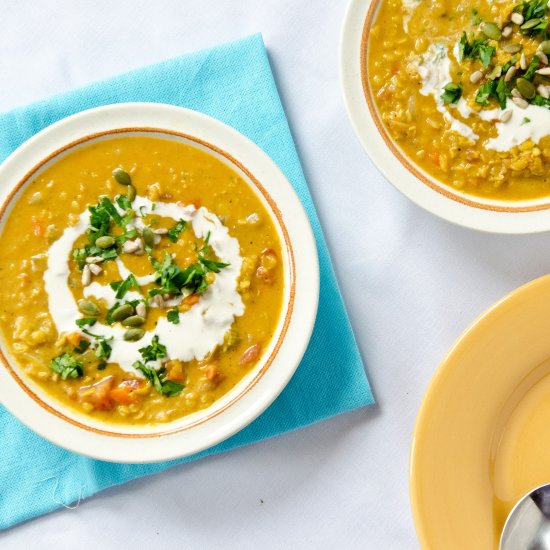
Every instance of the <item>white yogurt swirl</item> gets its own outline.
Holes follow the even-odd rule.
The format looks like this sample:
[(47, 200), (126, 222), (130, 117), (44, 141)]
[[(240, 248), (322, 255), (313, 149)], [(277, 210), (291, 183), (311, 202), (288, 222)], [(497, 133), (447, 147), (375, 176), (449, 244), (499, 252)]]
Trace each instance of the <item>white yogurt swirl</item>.
[[(163, 316), (159, 319), (154, 331), (147, 332), (139, 342), (128, 342), (123, 339), (125, 329), (119, 325), (108, 326), (98, 322), (89, 330), (95, 334), (112, 339), (109, 343), (113, 348), (108, 362), (118, 363), (121, 368), (136, 375), (142, 375), (131, 366), (135, 361), (142, 359), (138, 349), (149, 344), (154, 336), (158, 335), (160, 342), (166, 346), (168, 357), (186, 361), (203, 358), (217, 346), (222, 344), (226, 333), (234, 322), (235, 317), (244, 314), (244, 305), (237, 288), (237, 280), (241, 272), (242, 259), (238, 240), (233, 238), (217, 216), (204, 207), (184, 206), (176, 203), (152, 202), (142, 197), (136, 197), (132, 207), (144, 215), (152, 213), (177, 220), (182, 219), (190, 223), (197, 238), (205, 239), (210, 233), (209, 243), (220, 260), (229, 264), (217, 274), (215, 280), (202, 295), (200, 301), (188, 311), (180, 314), (180, 321), (177, 325), (169, 322)], [(83, 317), (78, 308), (68, 283), (69, 271), (69, 261), (76, 239), (85, 232), (89, 225), (90, 214), (88, 209), (80, 215), (77, 225), (66, 228), (62, 236), (49, 247), (47, 268), (44, 274), (45, 289), (48, 295), (49, 311), (59, 334), (78, 331), (76, 320)], [(115, 292), (110, 286), (94, 282), (85, 288), (84, 295), (106, 300), (109, 307), (116, 302)], [(116, 261), (122, 280), (130, 274), (119, 257)], [(139, 291), (129, 291), (123, 300), (139, 299), (144, 297)], [(152, 275), (137, 278), (138, 284), (143, 285), (152, 282)], [(138, 227), (143, 225), (139, 217), (132, 223)]]

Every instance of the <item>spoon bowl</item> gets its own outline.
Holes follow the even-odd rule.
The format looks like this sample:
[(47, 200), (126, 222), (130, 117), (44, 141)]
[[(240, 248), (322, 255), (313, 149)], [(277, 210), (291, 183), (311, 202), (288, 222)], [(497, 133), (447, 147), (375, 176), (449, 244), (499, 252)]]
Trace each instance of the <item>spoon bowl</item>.
[(550, 484), (545, 484), (533, 490), (521, 498), (509, 514), (502, 533), (499, 548), (501, 550), (516, 550), (520, 549), (531, 550), (550, 550)]

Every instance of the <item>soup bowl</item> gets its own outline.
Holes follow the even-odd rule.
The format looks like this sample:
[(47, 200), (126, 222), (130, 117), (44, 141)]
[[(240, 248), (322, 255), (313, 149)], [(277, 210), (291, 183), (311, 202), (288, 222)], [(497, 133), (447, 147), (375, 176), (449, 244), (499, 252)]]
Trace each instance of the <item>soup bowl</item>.
[[(372, 161), (389, 182), (413, 202), (430, 212), (453, 223), (481, 231), (515, 234), (542, 232), (550, 229), (550, 196), (526, 200), (507, 200), (477, 196), (462, 191), (457, 187), (444, 183), (425, 170), (404, 153), (403, 148), (392, 137), (383, 123), (381, 114), (377, 106), (368, 65), (369, 36), (376, 21), (382, 0), (350, 0), (342, 31), (340, 57), (340, 75), (347, 111), (358, 139)], [(416, 10), (424, 10), (423, 1), (407, 3), (417, 5)]]
[(2, 233), (22, 193), (47, 169), (65, 156), (87, 146), (117, 137), (135, 136), (154, 137), (180, 142), (205, 152), (226, 165), (240, 177), (259, 199), (272, 221), (281, 244), (284, 279), (282, 308), (275, 329), (258, 362), (234, 387), (206, 408), (167, 422), (141, 424), (110, 423), (70, 407), (47, 392), (23, 371), (3, 336), (0, 342), (0, 403), (22, 422), (43, 437), (65, 448), (90, 457), (117, 462), (140, 463), (167, 460), (190, 455), (212, 446), (231, 436), (251, 422), (269, 406), (289, 382), (307, 347), (316, 316), (319, 290), (319, 271), (315, 240), (306, 214), (295, 191), (275, 163), (257, 146), (237, 131), (217, 120), (192, 110), (162, 104), (128, 103), (101, 107), (76, 114), (51, 125), (20, 146), (0, 167), (0, 229)]

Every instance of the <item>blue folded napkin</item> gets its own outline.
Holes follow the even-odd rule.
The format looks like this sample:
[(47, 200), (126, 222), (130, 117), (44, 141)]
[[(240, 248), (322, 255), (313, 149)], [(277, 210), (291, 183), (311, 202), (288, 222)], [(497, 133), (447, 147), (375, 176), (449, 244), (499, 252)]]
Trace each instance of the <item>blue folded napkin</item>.
[(0, 406), (0, 530), (89, 496), (103, 489), (204, 456), (225, 451), (294, 430), (374, 402), (337, 284), (323, 235), (299, 161), (275, 84), (261, 35), (255, 35), (245, 39), (170, 60), (67, 93), (0, 115), (0, 161), (39, 130), (73, 113), (106, 104), (141, 101), (173, 104), (197, 110), (219, 119), (243, 133), (263, 149), (281, 168), (298, 193), (311, 221), (318, 248), (321, 272), (321, 289), (318, 316), (310, 345), (293, 379), (272, 406), (253, 423), (236, 435), (209, 450), (182, 460), (146, 465), (122, 465), (93, 460), (64, 450), (46, 441), (29, 430)]

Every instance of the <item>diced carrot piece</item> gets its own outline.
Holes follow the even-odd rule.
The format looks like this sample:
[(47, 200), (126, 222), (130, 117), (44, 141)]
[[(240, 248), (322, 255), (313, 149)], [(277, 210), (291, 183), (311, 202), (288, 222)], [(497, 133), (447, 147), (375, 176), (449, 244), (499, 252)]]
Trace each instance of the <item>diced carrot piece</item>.
[(81, 334), (77, 332), (73, 332), (66, 335), (66, 341), (71, 345), (74, 347), (79, 347), (80, 345), (81, 340), (85, 340), (88, 341), (88, 340), (84, 338)]
[(439, 166), (440, 162), (440, 153), (437, 151), (432, 151), (427, 154), (427, 156), (431, 162), (432, 161), (435, 165)]
[(167, 379), (174, 381), (185, 381), (186, 377), (184, 369), (184, 366), (182, 362), (178, 360), (171, 360), (166, 363), (167, 371)]
[(36, 216), (32, 216), (31, 219), (33, 234), (38, 237), (42, 236), (44, 232), (44, 230), (41, 222)]
[(187, 306), (192, 306), (196, 304), (200, 301), (200, 295), (196, 294), (191, 294), (185, 298), (181, 302)]
[(246, 365), (251, 363), (255, 361), (259, 356), (261, 349), (261, 344), (257, 343), (251, 346), (245, 350), (239, 361), (239, 365)]
[(122, 382), (117, 386), (109, 391), (110, 398), (120, 404), (127, 405), (135, 403), (139, 399), (139, 395), (135, 394), (135, 390), (139, 389), (145, 385), (146, 381), (135, 379), (130, 379)]
[(110, 393), (116, 381), (115, 377), (111, 375), (104, 378), (95, 384), (89, 386), (85, 386), (79, 389), (79, 398), (81, 402), (85, 402), (91, 404), (96, 410), (109, 410), (114, 407), (114, 403), (110, 396)]

